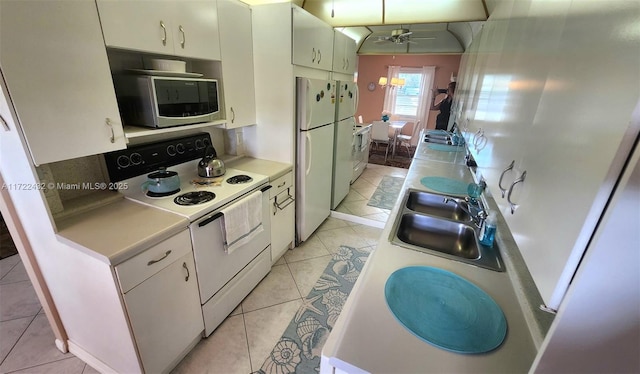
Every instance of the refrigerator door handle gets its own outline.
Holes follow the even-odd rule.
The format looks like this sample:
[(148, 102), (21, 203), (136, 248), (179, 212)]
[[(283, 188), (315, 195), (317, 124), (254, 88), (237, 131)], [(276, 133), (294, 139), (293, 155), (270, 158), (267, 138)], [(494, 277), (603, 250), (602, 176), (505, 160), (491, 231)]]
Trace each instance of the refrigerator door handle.
[(354, 89), (356, 98), (354, 102), (355, 106), (353, 109), (353, 112), (354, 116), (357, 111), (359, 103), (360, 96), (359, 92), (359, 88), (356, 83), (356, 85), (354, 85)]
[(309, 175), (310, 173), (311, 168), (312, 164), (312, 145), (311, 138), (309, 132), (305, 132), (305, 140), (306, 144), (305, 149), (307, 154), (305, 155), (305, 159), (307, 163), (305, 174), (305, 175)]
[(310, 93), (311, 89), (311, 82), (309, 79), (305, 79), (305, 89), (306, 91), (305, 96), (307, 100), (304, 110), (305, 110), (305, 127), (308, 131), (310, 129), (311, 119), (312, 114), (313, 116), (312, 107), (312, 102), (313, 98), (312, 98)]

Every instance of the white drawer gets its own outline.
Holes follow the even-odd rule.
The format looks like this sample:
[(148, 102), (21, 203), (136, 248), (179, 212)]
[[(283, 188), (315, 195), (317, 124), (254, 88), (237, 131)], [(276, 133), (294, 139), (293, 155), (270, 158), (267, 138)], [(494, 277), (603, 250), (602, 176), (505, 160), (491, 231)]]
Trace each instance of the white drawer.
[(273, 188), (270, 189), (270, 198), (273, 198), (283, 191), (291, 187), (292, 186), (293, 174), (292, 172), (288, 172), (288, 173), (280, 177), (272, 182), (271, 184)]
[(180, 233), (175, 235), (143, 252), (115, 267), (115, 270), (119, 281), (122, 293), (125, 293), (167, 266), (188, 253), (192, 250), (189, 230), (185, 230)]

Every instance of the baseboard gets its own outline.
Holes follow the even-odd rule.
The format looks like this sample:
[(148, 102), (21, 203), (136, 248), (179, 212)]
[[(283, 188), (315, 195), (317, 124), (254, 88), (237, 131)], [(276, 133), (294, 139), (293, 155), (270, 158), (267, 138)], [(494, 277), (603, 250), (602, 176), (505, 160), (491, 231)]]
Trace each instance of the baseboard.
[(70, 352), (90, 366), (94, 369), (101, 373), (117, 374), (117, 371), (112, 368), (91, 354), (69, 340), (68, 343), (69, 352)]
[(336, 211), (330, 211), (330, 217), (365, 225), (383, 229), (386, 223), (365, 218), (344, 213)]

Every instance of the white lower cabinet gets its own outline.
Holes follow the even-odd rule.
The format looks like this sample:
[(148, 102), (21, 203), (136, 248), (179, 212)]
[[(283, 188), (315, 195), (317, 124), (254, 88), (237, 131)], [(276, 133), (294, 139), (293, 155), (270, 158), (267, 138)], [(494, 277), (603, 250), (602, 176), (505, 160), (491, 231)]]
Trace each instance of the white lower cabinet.
[(271, 204), (271, 242), (272, 264), (276, 262), (286, 251), (291, 245), (294, 239), (295, 215), (295, 203), (294, 199), (295, 193), (292, 183), (293, 173), (291, 172), (277, 179), (272, 183)]
[(116, 267), (128, 317), (142, 365), (146, 373), (164, 373), (172, 369), (188, 352), (201, 337), (204, 327), (193, 256), (188, 230), (183, 232), (157, 245)]

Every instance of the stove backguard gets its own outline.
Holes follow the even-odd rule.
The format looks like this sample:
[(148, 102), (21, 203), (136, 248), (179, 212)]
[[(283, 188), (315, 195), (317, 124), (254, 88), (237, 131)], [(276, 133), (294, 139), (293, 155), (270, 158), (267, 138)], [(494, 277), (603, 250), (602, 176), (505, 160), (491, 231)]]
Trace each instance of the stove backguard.
[(212, 144), (209, 133), (203, 133), (195, 135), (167, 140), (161, 142), (151, 143), (130, 147), (124, 150), (121, 150), (103, 154), (111, 182), (116, 182), (155, 171), (162, 167), (167, 167), (202, 158), (207, 147)]

